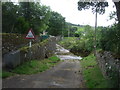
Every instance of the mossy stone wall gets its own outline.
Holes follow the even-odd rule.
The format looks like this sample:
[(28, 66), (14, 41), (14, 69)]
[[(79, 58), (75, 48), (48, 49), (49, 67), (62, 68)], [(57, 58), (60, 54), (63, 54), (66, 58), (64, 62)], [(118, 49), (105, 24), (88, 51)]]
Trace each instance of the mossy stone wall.
[(98, 53), (97, 51), (97, 60), (100, 68), (102, 72), (104, 77), (110, 79), (112, 83), (115, 87), (119, 87), (120, 89), (120, 59), (118, 58), (114, 58), (111, 52), (103, 51), (105, 52), (100, 52)]
[(18, 52), (15, 52), (15, 51), (8, 54), (3, 55), (3, 59), (4, 67), (14, 68), (19, 65), (29, 60), (33, 59), (42, 60), (53, 55), (55, 53), (56, 49), (56, 38), (54, 37), (50, 37), (50, 38), (45, 40), (42, 42), (36, 43), (31, 45), (33, 46), (30, 48), (28, 47), (30, 46), (26, 46), (21, 48), (16, 51)]

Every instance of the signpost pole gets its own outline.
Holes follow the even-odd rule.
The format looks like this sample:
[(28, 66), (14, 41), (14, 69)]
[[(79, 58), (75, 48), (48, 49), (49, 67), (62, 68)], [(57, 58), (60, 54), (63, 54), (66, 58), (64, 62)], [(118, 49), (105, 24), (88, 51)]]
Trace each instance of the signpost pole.
[(30, 38), (29, 47), (31, 48), (32, 43)]
[(30, 61), (31, 59), (31, 48), (32, 44), (31, 46), (32, 43), (30, 38), (29, 44), (30, 56)]
[(94, 54), (96, 57), (96, 51), (97, 39), (96, 40), (97, 37), (96, 36), (97, 32), (96, 34), (97, 30), (97, 7), (96, 7), (95, 20), (95, 34), (94, 47), (95, 51)]

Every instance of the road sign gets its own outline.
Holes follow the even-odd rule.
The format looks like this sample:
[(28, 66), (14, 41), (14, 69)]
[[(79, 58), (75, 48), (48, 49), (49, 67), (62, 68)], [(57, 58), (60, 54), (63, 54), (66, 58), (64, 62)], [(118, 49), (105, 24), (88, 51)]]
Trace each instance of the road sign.
[(31, 28), (26, 36), (26, 39), (35, 39), (34, 33), (33, 32)]

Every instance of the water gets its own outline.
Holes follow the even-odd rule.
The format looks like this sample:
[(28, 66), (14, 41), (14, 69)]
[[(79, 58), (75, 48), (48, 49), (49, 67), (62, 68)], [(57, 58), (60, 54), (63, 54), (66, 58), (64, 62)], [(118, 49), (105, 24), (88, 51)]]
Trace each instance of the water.
[(79, 56), (66, 55), (56, 55), (62, 60), (81, 60), (83, 58)]
[[(70, 54), (70, 51), (66, 49), (65, 49), (59, 45), (57, 43), (56, 47), (57, 47), (56, 53), (58, 57), (62, 60), (81, 60), (82, 58), (83, 57), (72, 55), (74, 54)], [(67, 55), (65, 55), (66, 53)], [(67, 53), (68, 53), (69, 54), (67, 54)]]
[(65, 49), (59, 45), (57, 43), (56, 45), (57, 49), (57, 53), (69, 53), (70, 51), (66, 49)]

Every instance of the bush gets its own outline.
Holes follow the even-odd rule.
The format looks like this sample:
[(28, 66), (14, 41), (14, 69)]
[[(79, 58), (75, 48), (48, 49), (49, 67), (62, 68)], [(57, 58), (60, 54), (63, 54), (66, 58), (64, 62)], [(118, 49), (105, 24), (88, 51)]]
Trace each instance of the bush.
[(60, 45), (67, 49), (70, 49), (75, 45), (76, 41), (76, 37), (65, 37), (65, 39), (59, 42)]
[(103, 28), (101, 31), (101, 34), (100, 45), (103, 50), (110, 51), (115, 53), (119, 55), (120, 55), (120, 25), (119, 24), (115, 24), (117, 25), (113, 25), (112, 27)]
[(59, 44), (67, 49), (68, 49), (73, 53), (77, 55), (85, 56), (89, 55), (89, 54), (93, 49), (92, 45), (88, 43), (90, 43), (91, 42), (84, 39), (80, 39), (75, 37), (66, 37), (63, 41), (59, 42)]

